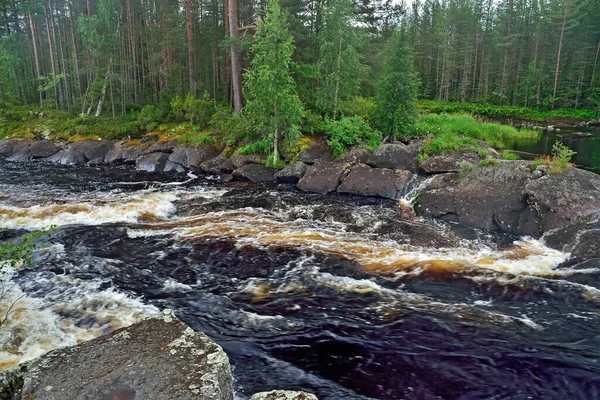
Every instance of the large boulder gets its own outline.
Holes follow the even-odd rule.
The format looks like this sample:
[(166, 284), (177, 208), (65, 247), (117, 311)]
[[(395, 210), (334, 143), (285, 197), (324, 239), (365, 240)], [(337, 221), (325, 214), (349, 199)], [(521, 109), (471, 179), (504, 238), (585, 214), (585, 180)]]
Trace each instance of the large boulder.
[(416, 211), (421, 215), (459, 222), (468, 226), (486, 230), (498, 230), (519, 235), (540, 236), (540, 223), (536, 209), (525, 201), (523, 192), (531, 174), (529, 162), (524, 161), (500, 162), (497, 166), (476, 167), (462, 176), (458, 174), (440, 175), (419, 195)]
[(256, 183), (261, 182), (271, 182), (276, 180), (274, 175), (275, 171), (263, 165), (257, 164), (247, 164), (233, 171), (232, 177), (236, 179), (242, 181), (247, 181)]
[(331, 150), (325, 142), (316, 141), (312, 143), (310, 148), (304, 150), (296, 157), (294, 161), (299, 161), (309, 165), (313, 165), (317, 162), (323, 162), (331, 160)]
[(299, 181), (297, 187), (303, 191), (312, 192), (323, 194), (334, 192), (337, 188), (345, 175), (351, 164), (345, 163), (329, 162), (320, 162), (316, 163), (310, 167)]
[(405, 170), (396, 170), (381, 168), (372, 168), (364, 164), (360, 164), (351, 169), (349, 173), (342, 181), (337, 190), (339, 193), (343, 193), (364, 196), (374, 196), (388, 198), (398, 200), (406, 193), (407, 184), (413, 173)]
[(200, 164), (200, 170), (206, 173), (218, 174), (220, 173), (219, 166), (224, 163), (230, 158), (231, 153), (227, 148), (217, 156), (208, 160), (207, 160)]
[(592, 259), (596, 259), (600, 260), (600, 221), (583, 224), (574, 224), (562, 229), (555, 229), (544, 235), (544, 239), (546, 244), (561, 251), (570, 253), (574, 257), (587, 260)]
[(18, 400), (32, 399), (43, 400), (99, 399), (197, 400), (233, 400), (232, 379), (229, 361), (222, 348), (201, 333), (195, 332), (174, 316), (168, 309), (163, 314), (76, 346), (55, 350), (31, 362), (19, 371), (13, 372), (10, 381), (12, 388), (11, 398)]
[(276, 173), (275, 177), (278, 181), (282, 183), (293, 184), (297, 184), (299, 180), (303, 177), (309, 167), (303, 162), (297, 161), (281, 170)]
[(144, 143), (139, 145), (132, 145), (127, 147), (123, 149), (123, 152), (122, 157), (124, 162), (133, 164), (137, 162), (137, 160), (140, 156), (144, 154), (145, 147)]
[(186, 146), (177, 146), (177, 148), (176, 146), (171, 154), (170, 154), (168, 159), (169, 163), (172, 163), (180, 165), (181, 167), (188, 168), (188, 147)]
[(138, 171), (153, 172), (161, 172), (163, 171), (168, 160), (168, 155), (160, 152), (156, 152), (154, 153), (146, 154), (141, 156), (137, 158), (136, 163), (136, 168)]
[(106, 140), (86, 140), (72, 143), (67, 148), (72, 149), (82, 152), (85, 156), (87, 160), (92, 160), (98, 158), (104, 158), (107, 154), (113, 147), (115, 142)]
[(30, 148), (30, 143), (26, 142), (17, 142), (12, 149), (12, 154), (6, 158), (8, 161), (19, 162), (28, 161), (32, 159)]
[(62, 156), (58, 162), (63, 165), (80, 165), (85, 164), (87, 160), (83, 152), (72, 148), (70, 148), (63, 152)]
[(60, 149), (49, 140), (41, 140), (33, 143), (30, 148), (30, 151), (32, 158), (36, 159), (48, 157), (58, 153)]
[(363, 146), (355, 146), (346, 152), (340, 161), (343, 162), (347, 162), (353, 164), (366, 163), (371, 155), (373, 154), (373, 150), (367, 147)]
[(168, 154), (172, 153), (177, 146), (178, 141), (174, 140), (169, 140), (171, 141), (158, 141), (148, 148), (145, 152), (146, 153), (153, 153), (157, 152), (168, 153)]
[(125, 161), (124, 152), (126, 148), (125, 144), (122, 142), (116, 142), (112, 147), (107, 153), (104, 158), (104, 161), (108, 163), (121, 162)]
[(13, 140), (7, 139), (3, 140), (0, 140), (0, 156), (4, 157), (8, 157), (12, 155), (13, 154), (13, 150), (17, 142)]
[(188, 147), (186, 152), (187, 158), (187, 168), (188, 168), (194, 171), (200, 171), (202, 163), (218, 156), (220, 152), (213, 145), (209, 144), (200, 144), (202, 145)]
[(569, 168), (562, 172), (551, 174), (547, 174), (537, 179), (532, 179), (527, 182), (524, 191), (527, 201), (535, 206), (541, 216), (541, 225), (544, 232), (555, 229), (560, 229), (572, 224), (584, 221), (597, 220), (600, 216), (600, 175), (587, 171), (573, 168)]
[(318, 400), (318, 398), (313, 394), (298, 391), (278, 390), (272, 390), (274, 391), (255, 393), (249, 400)]
[(435, 174), (442, 173), (459, 172), (470, 164), (479, 164), (480, 159), (477, 153), (469, 151), (448, 151), (441, 153), (432, 155), (422, 162), (420, 169), (427, 174)]
[(418, 164), (417, 160), (418, 156), (418, 145), (406, 145), (402, 143), (381, 144), (367, 159), (366, 163), (372, 167), (405, 170), (416, 173), (418, 169)]

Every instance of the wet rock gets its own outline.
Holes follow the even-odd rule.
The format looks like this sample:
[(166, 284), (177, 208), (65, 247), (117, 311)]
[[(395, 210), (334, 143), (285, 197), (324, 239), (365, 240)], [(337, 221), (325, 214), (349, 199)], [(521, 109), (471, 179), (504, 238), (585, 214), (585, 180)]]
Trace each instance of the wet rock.
[(349, 163), (353, 164), (366, 163), (368, 159), (374, 151), (364, 146), (357, 146), (352, 148), (344, 154), (340, 161)]
[(186, 171), (186, 169), (180, 164), (167, 160), (164, 167), (163, 171), (166, 172), (172, 172), (172, 171), (181, 173)]
[(0, 140), (0, 156), (7, 157), (11, 156), (13, 154), (13, 150), (17, 142), (13, 140), (7, 139), (3, 140)]
[(168, 155), (160, 152), (142, 155), (136, 159), (136, 169), (140, 171), (151, 172), (161, 172), (163, 171), (168, 160)]
[(132, 145), (134, 146), (129, 146), (124, 149), (123, 151), (123, 155), (122, 155), (124, 162), (129, 163), (136, 163), (136, 161), (144, 152), (144, 147), (136, 145)]
[(186, 152), (187, 158), (187, 168), (188, 168), (194, 171), (199, 171), (201, 168), (201, 164), (209, 160), (218, 156), (220, 152), (213, 145), (209, 144), (202, 144), (198, 146), (192, 146), (188, 147)]
[(309, 165), (313, 165), (317, 162), (323, 162), (331, 160), (331, 150), (325, 143), (315, 142), (310, 148), (303, 151), (298, 155), (294, 161), (299, 161)]
[(273, 391), (256, 393), (249, 400), (318, 400), (318, 398), (313, 394), (298, 391), (278, 390)]
[(260, 164), (263, 162), (262, 158), (257, 155), (236, 155), (232, 157), (229, 160), (234, 167), (239, 168), (240, 168), (247, 165), (254, 164)]
[(61, 159), (60, 157), (59, 163), (63, 165), (80, 165), (85, 164), (87, 160), (83, 152), (72, 148), (70, 148), (63, 152)]
[(211, 169), (212, 174), (213, 173), (217, 173), (232, 174), (233, 171), (237, 169), (230, 159), (229, 159), (224, 162), (220, 164), (215, 168)]
[(524, 193), (529, 203), (534, 205), (541, 216), (541, 225), (544, 232), (554, 229), (561, 229), (578, 222), (594, 220), (600, 218), (600, 175), (587, 171), (568, 167), (565, 171), (553, 174), (547, 174), (537, 179), (528, 181), (524, 189)]
[(381, 144), (376, 151), (368, 157), (366, 164), (367, 164), (373, 167), (406, 170), (416, 173), (418, 169), (418, 164), (417, 160), (418, 154), (418, 145), (406, 145), (402, 143)]
[(19, 162), (28, 161), (32, 159), (30, 148), (30, 143), (24, 142), (17, 142), (12, 149), (12, 154), (6, 160), (14, 162)]
[(371, 196), (388, 198), (398, 200), (406, 193), (407, 183), (412, 175), (409, 171), (403, 170), (396, 170), (381, 168), (372, 168), (364, 164), (360, 164), (351, 169), (347, 176), (343, 180), (337, 190), (339, 193), (343, 193), (364, 196)]
[(202, 333), (195, 332), (174, 316), (168, 309), (163, 314), (79, 345), (53, 351), (31, 362), (23, 374), (23, 382), (19, 399), (56, 400), (89, 399), (115, 399), (190, 400), (194, 399), (233, 400), (232, 379), (228, 358), (221, 348)]
[(87, 165), (92, 166), (96, 166), (104, 164), (104, 159), (102, 158), (97, 158), (92, 160), (91, 160), (87, 162)]
[(206, 173), (218, 174), (221, 171), (217, 168), (225, 162), (230, 158), (230, 152), (226, 149), (217, 156), (208, 160), (200, 164), (200, 170)]
[(276, 173), (275, 177), (278, 181), (282, 183), (293, 184), (297, 184), (299, 180), (303, 177), (309, 167), (303, 162), (297, 161), (281, 170)]
[(323, 194), (334, 192), (337, 188), (351, 165), (347, 163), (327, 162), (319, 162), (309, 167), (305, 174), (298, 182), (297, 187), (302, 190), (308, 192), (313, 192)]
[(168, 154), (172, 153), (177, 146), (178, 142), (176, 140), (172, 140), (170, 141), (159, 141), (155, 143), (146, 150), (146, 153), (153, 153), (157, 152), (168, 153)]
[(235, 170), (232, 175), (234, 179), (243, 181), (247, 181), (255, 183), (262, 182), (270, 182), (275, 181), (275, 171), (263, 165), (257, 164), (247, 164)]
[(454, 151), (450, 152), (445, 152), (433, 155), (427, 158), (421, 165), (420, 169), (427, 174), (432, 174), (458, 172), (470, 164), (478, 164), (480, 159), (477, 153), (468, 151)]
[(30, 148), (31, 156), (35, 159), (47, 157), (51, 156), (57, 153), (60, 149), (55, 145), (51, 142), (47, 140), (41, 140), (33, 143)]
[(112, 147), (107, 153), (104, 158), (105, 162), (110, 163), (118, 162), (122, 162), (125, 161), (124, 152), (126, 147), (123, 142), (116, 142)]
[(97, 141), (93, 140), (86, 140), (78, 142), (72, 143), (67, 148), (77, 150), (84, 154), (87, 160), (92, 160), (98, 158), (104, 158), (114, 145), (115, 141), (109, 141), (101, 140)]
[(574, 257), (587, 260), (592, 259), (600, 259), (600, 221), (588, 223), (571, 225), (565, 228), (554, 230), (543, 236), (545, 244), (561, 251), (570, 253)]
[(436, 178), (419, 196), (416, 208), (419, 215), (433, 217), (458, 222), (471, 227), (487, 230), (498, 230), (518, 235), (540, 236), (540, 223), (535, 208), (524, 200), (523, 192), (531, 173), (528, 162), (523, 161), (500, 162), (497, 166), (477, 167), (463, 176), (456, 174), (444, 175)]
[(60, 163), (64, 155), (65, 151), (61, 150), (60, 149), (57, 153), (48, 157), (38, 159), (38, 161), (54, 163)]
[(169, 163), (172, 163), (180, 165), (181, 167), (188, 168), (188, 155), (187, 157), (188, 147), (186, 146), (177, 146), (170, 155), (168, 159)]

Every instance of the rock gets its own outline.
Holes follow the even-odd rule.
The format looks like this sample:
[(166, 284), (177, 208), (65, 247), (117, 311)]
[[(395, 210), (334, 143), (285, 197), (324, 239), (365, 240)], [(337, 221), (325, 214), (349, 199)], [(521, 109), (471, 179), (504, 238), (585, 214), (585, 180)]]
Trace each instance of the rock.
[(236, 169), (240, 168), (246, 165), (255, 164), (261, 164), (263, 161), (259, 156), (255, 155), (235, 155), (228, 160)]
[(531, 173), (529, 163), (525, 161), (504, 161), (495, 166), (477, 167), (463, 176), (457, 174), (439, 175), (419, 196), (416, 209), (419, 215), (433, 217), (451, 221), (456, 221), (475, 228), (487, 230), (498, 230), (518, 235), (540, 236), (540, 222), (537, 216), (537, 211), (524, 200), (523, 191)]
[(148, 144), (156, 142), (159, 140), (159, 136), (155, 134), (153, 135), (144, 135), (146, 136), (142, 137), (141, 142), (143, 144)]
[(351, 164), (345, 163), (340, 163), (323, 161), (316, 163), (310, 167), (299, 181), (297, 185), (298, 188), (304, 191), (325, 194), (335, 191), (339, 185)]
[(256, 393), (249, 400), (319, 400), (315, 395), (309, 393), (297, 391), (277, 390), (272, 391)]
[(201, 164), (209, 160), (218, 156), (219, 152), (213, 145), (209, 144), (202, 144), (198, 146), (192, 146), (188, 147), (186, 152), (187, 158), (187, 168), (188, 168), (194, 171), (198, 171), (201, 170)]
[(112, 147), (107, 153), (104, 158), (105, 162), (110, 163), (118, 162), (122, 162), (125, 161), (124, 152), (126, 147), (123, 142), (116, 142)]
[(0, 140), (0, 156), (7, 157), (11, 156), (13, 154), (13, 150), (17, 142), (13, 140), (7, 139), (3, 140)]
[(370, 149), (364, 146), (357, 146), (352, 148), (344, 154), (340, 161), (349, 163), (353, 164), (366, 163), (369, 157), (373, 154), (373, 150)]
[(86, 140), (72, 143), (68, 146), (68, 149), (73, 149), (82, 152), (87, 160), (92, 160), (98, 158), (104, 158), (114, 145), (115, 141), (95, 140)]
[(211, 173), (219, 173), (232, 174), (233, 171), (237, 169), (234, 165), (230, 158), (224, 162), (220, 164), (215, 168), (211, 169)]
[(187, 170), (180, 164), (176, 163), (169, 160), (167, 160), (164, 167), (163, 171), (166, 172), (173, 172), (171, 171), (180, 172), (184, 172)]
[(60, 151), (53, 155), (48, 157), (38, 159), (38, 161), (56, 163), (60, 163), (64, 155), (65, 151), (61, 150)]
[(153, 153), (142, 155), (136, 159), (136, 168), (138, 171), (153, 172), (161, 172), (163, 171), (168, 160), (168, 155), (160, 152), (155, 152), (157, 153)]
[(18, 162), (28, 161), (32, 159), (30, 148), (30, 143), (24, 142), (16, 142), (12, 150), (12, 154), (7, 157), (7, 161)]
[(342, 181), (337, 190), (339, 193), (343, 193), (364, 196), (372, 196), (388, 198), (397, 200), (401, 198), (406, 192), (407, 183), (412, 175), (409, 171), (403, 170), (396, 170), (381, 168), (372, 168), (364, 164), (360, 164), (351, 169), (347, 176)]
[(168, 154), (172, 153), (177, 146), (178, 142), (176, 140), (172, 140), (170, 141), (159, 141), (155, 143), (146, 150), (146, 154), (154, 153), (157, 152), (168, 153)]
[(170, 155), (168, 159), (169, 163), (172, 163), (180, 165), (181, 167), (188, 168), (188, 155), (187, 157), (188, 147), (186, 146), (177, 146)]
[(81, 165), (86, 163), (86, 158), (83, 152), (72, 148), (68, 148), (62, 155), (62, 156), (58, 162), (63, 165)]
[(124, 162), (129, 163), (136, 163), (136, 160), (144, 153), (144, 149), (142, 146), (134, 145), (133, 146), (129, 146), (124, 149), (122, 155)]
[(543, 236), (546, 245), (564, 252), (571, 253), (571, 256), (586, 260), (593, 259), (600, 259), (600, 221), (583, 224), (574, 224), (562, 229), (554, 230)]
[(57, 400), (88, 399), (113, 399), (190, 400), (194, 399), (233, 400), (232, 379), (229, 361), (222, 348), (201, 333), (195, 332), (174, 316), (168, 309), (163, 314), (76, 346), (55, 350), (31, 362), (23, 373), (23, 380), (18, 399)]
[(232, 175), (234, 179), (256, 183), (261, 182), (271, 182), (276, 180), (274, 175), (275, 171), (263, 165), (257, 164), (247, 164), (235, 170)]
[(368, 157), (366, 164), (367, 164), (373, 167), (406, 170), (416, 173), (418, 169), (418, 164), (417, 160), (418, 152), (418, 145), (406, 145), (402, 143), (393, 143), (380, 145), (376, 151)]
[(230, 152), (226, 149), (217, 156), (201, 163), (200, 168), (203, 172), (208, 173), (215, 173), (218, 171), (218, 167), (230, 158)]
[(313, 165), (317, 162), (330, 161), (331, 159), (331, 150), (325, 143), (315, 142), (310, 148), (303, 151), (296, 157), (294, 161), (299, 161), (309, 165)]
[(600, 176), (591, 172), (568, 167), (565, 171), (553, 174), (547, 174), (537, 179), (528, 181), (524, 190), (524, 194), (528, 202), (535, 206), (541, 216), (541, 225), (544, 232), (555, 229), (561, 229), (578, 222), (594, 220), (600, 218)]
[(297, 161), (281, 170), (276, 173), (275, 177), (278, 181), (282, 183), (293, 184), (297, 184), (299, 180), (303, 177), (309, 167), (305, 163)]
[(104, 159), (102, 158), (97, 158), (92, 160), (91, 160), (87, 162), (87, 165), (92, 166), (96, 166), (104, 164)]
[(480, 159), (477, 153), (469, 151), (450, 151), (432, 155), (422, 162), (420, 169), (427, 174), (433, 174), (455, 172), (460, 172), (462, 168), (470, 164), (479, 164)]
[(59, 148), (51, 142), (47, 140), (40, 140), (42, 141), (37, 141), (32, 144), (30, 148), (31, 156), (35, 159), (47, 157), (51, 156), (55, 154), (59, 151)]

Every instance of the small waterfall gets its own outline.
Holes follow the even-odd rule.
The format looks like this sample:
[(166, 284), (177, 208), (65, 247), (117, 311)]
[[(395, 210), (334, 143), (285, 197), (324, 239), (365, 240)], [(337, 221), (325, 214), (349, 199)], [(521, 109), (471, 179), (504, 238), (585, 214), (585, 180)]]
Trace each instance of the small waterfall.
[(414, 175), (410, 180), (407, 185), (407, 191), (405, 195), (399, 200), (399, 204), (404, 208), (413, 209), (414, 203), (419, 194), (432, 182), (435, 176), (430, 176)]

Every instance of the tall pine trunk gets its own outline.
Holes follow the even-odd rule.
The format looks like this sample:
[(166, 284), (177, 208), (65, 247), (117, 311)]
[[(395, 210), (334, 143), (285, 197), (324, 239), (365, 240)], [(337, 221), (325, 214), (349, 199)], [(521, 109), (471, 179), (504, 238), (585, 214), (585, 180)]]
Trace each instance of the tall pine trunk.
[[(242, 105), (241, 58), (241, 52), (237, 42), (231, 46), (231, 61), (233, 100), (235, 113), (239, 115), (242, 109)], [(239, 40), (238, 11), (237, 0), (229, 0), (229, 31), (231, 39)]]
[(565, 8), (562, 25), (557, 56), (557, 59), (555, 71), (554, 84), (552, 100), (552, 109), (554, 109), (555, 105), (556, 94), (558, 85), (560, 68), (560, 64), (562, 51), (563, 40), (568, 11), (569, 9), (569, 5), (568, 0), (565, 4)]

